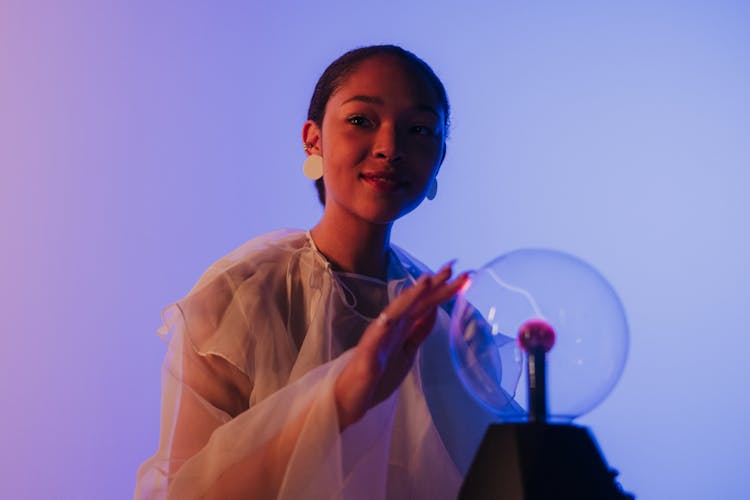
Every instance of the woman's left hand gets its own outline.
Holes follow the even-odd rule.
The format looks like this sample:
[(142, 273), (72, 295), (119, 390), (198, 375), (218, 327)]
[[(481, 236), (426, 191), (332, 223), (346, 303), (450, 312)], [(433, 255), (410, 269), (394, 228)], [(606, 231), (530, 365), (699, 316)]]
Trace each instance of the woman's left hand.
[(417, 350), (433, 328), (438, 306), (455, 295), (468, 279), (465, 273), (450, 282), (452, 271), (450, 263), (434, 275), (422, 275), (413, 286), (405, 290), (388, 305), (377, 319), (366, 329), (351, 358), (340, 374), (335, 384), (334, 393), (338, 412), (340, 428), (343, 429), (362, 418), (366, 411), (389, 397), (403, 381), (413, 364)]

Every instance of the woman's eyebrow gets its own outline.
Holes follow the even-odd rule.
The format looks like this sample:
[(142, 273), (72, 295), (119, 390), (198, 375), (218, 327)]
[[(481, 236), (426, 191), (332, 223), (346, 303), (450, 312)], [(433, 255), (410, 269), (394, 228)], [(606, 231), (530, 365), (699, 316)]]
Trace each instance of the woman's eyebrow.
[(428, 112), (434, 114), (437, 118), (441, 118), (437, 111), (431, 106), (427, 105), (419, 105), (415, 106), (415, 109), (419, 111), (423, 111)]
[(349, 98), (342, 102), (342, 105), (354, 101), (359, 101), (371, 104), (377, 104), (381, 105), (384, 103), (382, 99), (378, 97), (362, 95), (356, 95)]
[[(366, 102), (364, 103), (372, 104), (383, 105), (384, 101), (379, 97), (363, 95), (355, 95), (343, 101), (341, 105), (343, 105), (353, 101)], [(436, 117), (440, 118), (439, 114), (432, 106), (423, 104), (414, 106), (413, 110), (428, 112), (435, 115)]]

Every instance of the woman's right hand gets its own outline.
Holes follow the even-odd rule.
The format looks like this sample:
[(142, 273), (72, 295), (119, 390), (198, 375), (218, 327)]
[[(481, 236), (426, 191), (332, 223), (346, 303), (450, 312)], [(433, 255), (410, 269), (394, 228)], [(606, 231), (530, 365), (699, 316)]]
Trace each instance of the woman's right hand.
[(334, 391), (340, 426), (342, 430), (362, 418), (367, 411), (390, 396), (402, 382), (411, 368), (419, 347), (433, 328), (438, 306), (455, 295), (468, 279), (466, 273), (449, 282), (452, 272), (450, 263), (433, 275), (424, 275), (418, 279), (415, 285), (405, 290), (392, 301), (375, 321), (366, 329), (351, 358), (336, 380)]

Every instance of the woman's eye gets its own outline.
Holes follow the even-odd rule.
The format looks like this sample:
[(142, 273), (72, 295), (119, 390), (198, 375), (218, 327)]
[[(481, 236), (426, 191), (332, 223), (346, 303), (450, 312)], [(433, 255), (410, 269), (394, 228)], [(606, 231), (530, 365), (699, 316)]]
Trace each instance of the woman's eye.
[(355, 126), (360, 127), (365, 127), (370, 125), (371, 123), (369, 119), (363, 116), (359, 115), (355, 115), (348, 118), (349, 123), (350, 123)]
[(412, 127), (412, 131), (417, 134), (419, 135), (430, 136), (434, 135), (434, 133), (433, 129), (427, 126), (419, 125), (417, 125)]

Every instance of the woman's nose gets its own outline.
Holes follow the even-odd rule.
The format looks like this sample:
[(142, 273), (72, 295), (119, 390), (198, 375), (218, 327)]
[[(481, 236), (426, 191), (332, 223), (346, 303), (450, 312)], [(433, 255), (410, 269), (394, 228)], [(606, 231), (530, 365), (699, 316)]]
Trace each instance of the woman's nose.
[(384, 159), (390, 162), (393, 162), (401, 159), (403, 155), (401, 141), (398, 132), (395, 127), (382, 125), (378, 130), (372, 150), (373, 155), (377, 158)]

